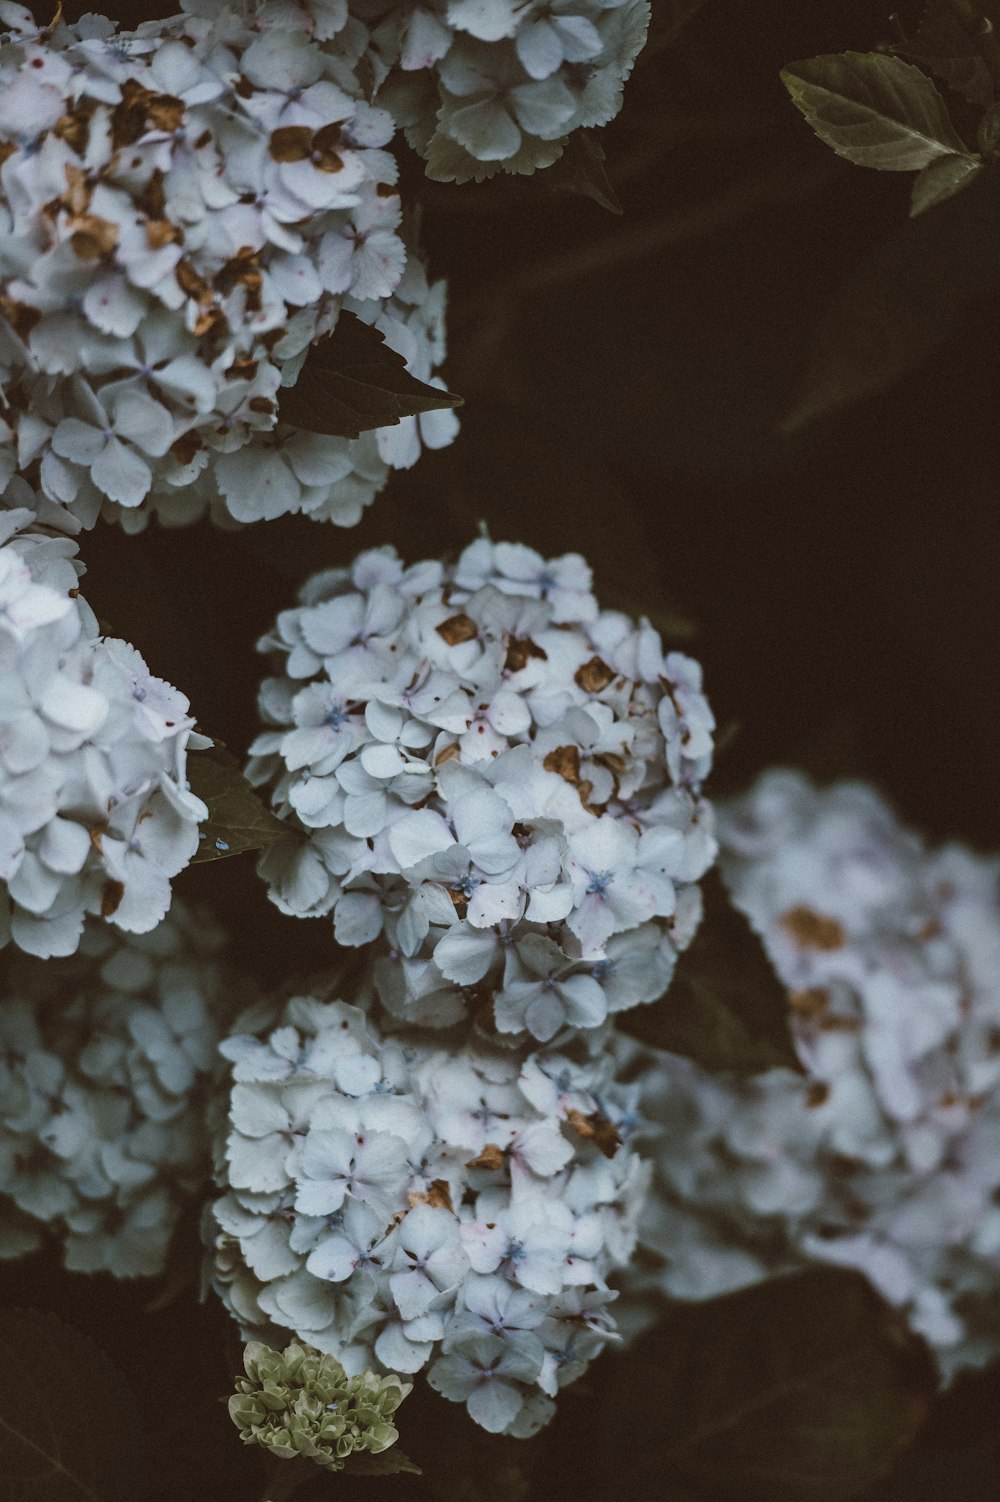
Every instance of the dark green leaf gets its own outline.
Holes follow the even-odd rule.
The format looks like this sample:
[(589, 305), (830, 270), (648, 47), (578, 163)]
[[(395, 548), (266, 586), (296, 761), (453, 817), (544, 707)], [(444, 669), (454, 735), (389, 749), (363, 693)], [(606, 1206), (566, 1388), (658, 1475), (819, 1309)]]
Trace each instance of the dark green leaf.
[(350, 1455), (345, 1467), (345, 1473), (368, 1476), (386, 1476), (403, 1473), (421, 1475), (421, 1470), (406, 1455), (395, 1446), (378, 1454), (359, 1453)]
[(669, 991), (658, 1003), (633, 1009), (620, 1020), (623, 1029), (646, 1044), (694, 1059), (705, 1068), (751, 1074), (779, 1065), (801, 1070), (790, 1034), (788, 997), (747, 920), (731, 904), (716, 870), (703, 883), (705, 912), (701, 927), (687, 951), (681, 956)]
[(791, 432), (885, 387), (922, 362), (969, 319), (978, 303), (997, 287), (1000, 270), (996, 252), (1000, 230), (1000, 179), (991, 171), (979, 173), (968, 189), (903, 225), (883, 241), (837, 293), (820, 324), (802, 386), (784, 428)]
[(279, 413), (283, 421), (312, 432), (354, 438), (368, 430), (397, 423), (404, 417), (462, 405), (462, 398), (424, 383), (408, 373), (403, 358), (390, 348), (379, 331), (346, 311), (341, 313), (332, 335), (311, 347), (295, 385), (279, 392)]
[(923, 64), (952, 89), (983, 109), (993, 104), (1000, 75), (1000, 47), (990, 27), (1000, 23), (1000, 9), (995, 0), (987, 0), (981, 4), (974, 0), (930, 0), (915, 37), (899, 45), (896, 50), (915, 61)]
[(605, 163), (606, 159), (599, 132), (586, 129), (575, 131), (568, 139), (562, 156), (541, 177), (544, 186), (552, 190), (573, 192), (590, 198), (607, 211), (620, 216), (623, 210), (607, 174)]
[(847, 52), (796, 62), (783, 69), (781, 76), (793, 100), (823, 141), (841, 156), (859, 165), (880, 170), (917, 171), (941, 156), (966, 153), (967, 149), (951, 124), (945, 103), (932, 82), (917, 68), (893, 56)]
[(207, 804), (209, 819), (201, 825), (201, 842), (192, 862), (205, 862), (263, 848), (288, 835), (290, 831), (270, 810), (246, 779), (239, 765), (220, 741), (209, 750), (191, 753), (188, 762), (188, 777), (192, 791)]
[(0, 1346), (4, 1352), (0, 1381), (0, 1494), (20, 1502), (137, 1502), (143, 1491), (142, 1438), (137, 1419), (138, 1402), (124, 1378), (89, 1338), (48, 1313), (17, 1309), (0, 1311)]
[(962, 154), (938, 158), (926, 166), (918, 175), (914, 183), (911, 200), (911, 216), (915, 216), (944, 201), (968, 185), (984, 165), (978, 156)]
[(640, 1339), (608, 1372), (610, 1456), (616, 1494), (635, 1502), (658, 1502), (672, 1473), (723, 1502), (838, 1502), (858, 1495), (888, 1471), (898, 1452), (912, 1440), (929, 1407), (934, 1380), (926, 1356), (906, 1342), (893, 1315), (858, 1274), (820, 1267), (703, 1303), (672, 1305), (661, 1323)]

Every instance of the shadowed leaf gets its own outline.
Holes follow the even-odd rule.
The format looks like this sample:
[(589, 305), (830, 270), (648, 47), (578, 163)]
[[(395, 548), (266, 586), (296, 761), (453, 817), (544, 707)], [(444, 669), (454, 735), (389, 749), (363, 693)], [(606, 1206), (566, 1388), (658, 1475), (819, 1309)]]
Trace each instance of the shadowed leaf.
[(913, 171), (922, 169), (938, 157), (968, 152), (949, 119), (945, 103), (932, 82), (917, 68), (893, 56), (849, 52), (818, 57), (788, 65), (780, 74), (793, 100), (820, 138), (839, 155), (858, 165), (880, 170)]
[(896, 51), (927, 67), (950, 88), (981, 108), (989, 108), (996, 96), (996, 86), (1000, 78), (1000, 45), (992, 28), (1000, 26), (1000, 5), (991, 0), (930, 0), (915, 36), (896, 47)]
[(124, 1378), (88, 1337), (49, 1314), (28, 1309), (0, 1310), (0, 1344), (5, 1352), (0, 1374), (0, 1494), (20, 1502), (136, 1502), (144, 1492), (138, 1402)]
[(348, 1458), (345, 1469), (346, 1473), (367, 1476), (387, 1476), (402, 1473), (421, 1475), (421, 1470), (399, 1448), (393, 1447), (378, 1454), (354, 1453)]
[(599, 132), (584, 129), (576, 131), (569, 137), (562, 155), (541, 177), (542, 184), (551, 190), (573, 192), (590, 198), (601, 207), (618, 216), (623, 214), (622, 206), (606, 172), (606, 160)]
[(311, 347), (294, 386), (283, 388), (279, 394), (280, 419), (311, 432), (353, 438), (365, 431), (399, 423), (404, 417), (462, 405), (462, 398), (418, 380), (406, 370), (404, 359), (387, 345), (381, 332), (344, 310), (330, 336)]
[(210, 750), (191, 753), (188, 762), (188, 778), (192, 790), (209, 808), (209, 818), (201, 827), (201, 841), (192, 863), (205, 862), (263, 848), (288, 835), (289, 830), (268, 808), (246, 779), (238, 763), (219, 741)]
[(919, 174), (914, 183), (911, 200), (911, 216), (915, 216), (944, 201), (968, 186), (984, 165), (977, 155), (956, 155), (938, 158), (926, 166)]
[(802, 1070), (788, 1028), (788, 998), (748, 921), (731, 904), (716, 870), (703, 881), (704, 917), (696, 937), (680, 959), (669, 991), (659, 1002), (628, 1011), (620, 1021), (622, 1029), (646, 1044), (693, 1059), (707, 1069), (749, 1074), (780, 1066)]
[(924, 362), (933, 350), (961, 329), (979, 302), (1000, 285), (1000, 266), (996, 254), (1000, 224), (1000, 178), (985, 170), (965, 190), (901, 226), (882, 242), (837, 293), (821, 321), (797, 400), (783, 426), (788, 433), (881, 389)]
[(844, 1502), (862, 1493), (889, 1470), (899, 1452), (911, 1441), (929, 1409), (934, 1380), (924, 1352), (902, 1334), (896, 1318), (859, 1275), (839, 1269), (816, 1268), (702, 1303), (671, 1305), (663, 1320), (610, 1368), (606, 1390), (611, 1396), (609, 1420), (616, 1492), (634, 1502), (651, 1502), (664, 1496), (664, 1479), (675, 1473), (721, 1502)]

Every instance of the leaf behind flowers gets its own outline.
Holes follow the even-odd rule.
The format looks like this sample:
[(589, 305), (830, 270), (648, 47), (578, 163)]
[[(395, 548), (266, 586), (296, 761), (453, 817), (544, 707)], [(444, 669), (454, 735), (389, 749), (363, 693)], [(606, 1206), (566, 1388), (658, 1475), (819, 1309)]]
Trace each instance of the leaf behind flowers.
[(279, 414), (282, 420), (310, 432), (352, 438), (379, 427), (397, 424), (405, 417), (462, 405), (462, 398), (417, 379), (407, 371), (403, 358), (387, 345), (381, 332), (345, 310), (340, 312), (333, 334), (311, 346), (295, 384), (279, 391)]
[(289, 834), (288, 828), (274, 815), (247, 780), (238, 763), (221, 742), (216, 742), (211, 749), (190, 753), (187, 766), (190, 788), (208, 806), (209, 818), (200, 826), (201, 841), (191, 863), (201, 863), (264, 848)]
[(797, 398), (783, 426), (790, 433), (886, 387), (927, 360), (934, 350), (966, 325), (978, 304), (1000, 287), (1000, 264), (996, 253), (1000, 228), (1000, 177), (993, 168), (973, 176), (968, 187), (901, 225), (880, 243), (834, 295), (818, 326)]
[(995, 0), (929, 0), (915, 36), (898, 45), (895, 50), (928, 68), (949, 87), (973, 104), (985, 109), (994, 102), (1000, 75), (1000, 43), (995, 32), (1000, 26), (1000, 4)]
[(659, 1502), (674, 1473), (719, 1502), (848, 1502), (885, 1475), (922, 1424), (930, 1405), (934, 1379), (925, 1352), (901, 1333), (896, 1317), (858, 1274), (834, 1268), (816, 1268), (705, 1302), (671, 1306), (662, 1322), (638, 1341), (608, 1372), (610, 1453), (616, 1493), (635, 1502)]
[(0, 1368), (0, 1491), (15, 1502), (138, 1502), (143, 1493), (142, 1437), (137, 1416), (139, 1403), (126, 1380), (88, 1336), (48, 1314), (29, 1309), (0, 1310), (0, 1342), (5, 1356)]
[(789, 999), (749, 922), (730, 902), (717, 869), (703, 880), (704, 917), (694, 940), (681, 956), (668, 992), (660, 1001), (632, 1009), (619, 1020), (623, 1030), (648, 1045), (691, 1058), (707, 1069), (749, 1074), (780, 1066), (801, 1070), (789, 1028)]

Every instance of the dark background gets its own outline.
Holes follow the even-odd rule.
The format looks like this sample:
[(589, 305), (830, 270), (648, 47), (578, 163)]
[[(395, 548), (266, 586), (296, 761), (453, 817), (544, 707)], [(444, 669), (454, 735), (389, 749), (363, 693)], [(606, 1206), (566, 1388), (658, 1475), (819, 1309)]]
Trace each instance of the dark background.
[[(351, 533), (293, 518), (239, 532), (150, 530), (134, 539), (104, 526), (83, 538), (87, 597), (112, 632), (136, 642), (153, 669), (188, 692), (201, 725), (241, 757), (255, 729), (255, 692), (263, 667), (252, 646), (310, 571), (349, 559), (360, 547), (392, 541), (409, 560), (462, 547), (482, 519), (496, 538), (587, 554), (605, 600), (676, 622), (681, 643), (704, 662), (707, 688), (727, 738), (713, 787), (727, 794), (773, 763), (802, 764), (821, 778), (857, 774), (874, 780), (908, 821), (935, 839), (958, 838), (984, 850), (1000, 846), (995, 689), (1000, 630), (995, 582), (1000, 534), (996, 312), (987, 304), (964, 332), (891, 389), (789, 438), (782, 430), (820, 317), (840, 282), (906, 215), (910, 179), (852, 168), (816, 141), (777, 78), (782, 64), (824, 51), (867, 50), (893, 36), (889, 6), (845, 0), (706, 0), (678, 39), (662, 46), (674, 5), (656, 0), (653, 39), (627, 88), (624, 112), (604, 134), (608, 173), (625, 211), (619, 220), (583, 197), (546, 189), (543, 178), (454, 187), (426, 183), (415, 159), (404, 165), (410, 201), (422, 204), (422, 234), (433, 272), (451, 282), (449, 386), (467, 399), (457, 445), (398, 476)], [(5, 1272), (5, 1298), (54, 1308), (97, 1339), (136, 1383), (151, 1429), (150, 1498), (256, 1502), (255, 1457), (242, 1449), (217, 1397), (231, 1390), (226, 1317), (185, 1290), (165, 1312), (141, 1313), (157, 1289), (71, 1278), (39, 1258)], [(245, 857), (188, 870), (176, 882), (181, 897), (211, 902), (233, 933), (240, 958), (274, 981), (324, 960), (328, 927), (278, 916)], [(587, 1458), (608, 1369), (601, 1363), (562, 1400), (565, 1412), (547, 1442), (542, 1495), (588, 1501), (615, 1490)], [(977, 1435), (1000, 1414), (998, 1384), (985, 1381), (946, 1408), (936, 1431)], [(453, 1441), (433, 1403), (423, 1432), (423, 1460), (449, 1463)], [(358, 1496), (425, 1496), (410, 1483), (356, 1482)]]

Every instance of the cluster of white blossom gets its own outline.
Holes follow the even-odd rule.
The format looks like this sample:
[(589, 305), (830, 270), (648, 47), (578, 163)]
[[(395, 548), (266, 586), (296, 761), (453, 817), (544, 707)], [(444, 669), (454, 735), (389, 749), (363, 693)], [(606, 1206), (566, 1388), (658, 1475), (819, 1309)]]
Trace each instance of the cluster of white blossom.
[(446, 181), (482, 180), (500, 170), (528, 174), (557, 160), (573, 130), (607, 124), (620, 111), (624, 84), (645, 41), (650, 17), (650, 0), (429, 0), (404, 5), (397, 0), (259, 0), (251, 6), (261, 25), (305, 28), (339, 55), (368, 68), (377, 102), (391, 110), (417, 151), (427, 159), (429, 176)]
[(351, 1374), (367, 1366), (411, 1374), (429, 1365), (428, 1383), (490, 1430), (527, 1437), (549, 1420), (559, 1388), (577, 1378), (613, 1333), (606, 1274), (630, 1255), (648, 1171), (624, 1143), (633, 1127), (632, 1095), (609, 1078), (610, 1055), (521, 1054), (466, 1038), (446, 1046), (415, 1033), (380, 1034), (370, 1015), (344, 1003), (299, 995), (289, 1002), (272, 1029), (273, 1016), (223, 1042), (222, 1052), (233, 1064), (227, 1140), (220, 1148), (219, 1179), (224, 1191), (207, 1216), (211, 1282), (249, 1337), (283, 1345), (287, 1332), (340, 1360)]
[(86, 913), (99, 915), (123, 930), (142, 933), (154, 928), (170, 907), (170, 879), (192, 859), (207, 810), (186, 786), (186, 749), (198, 744), (185, 696), (150, 673), (138, 652), (125, 641), (99, 636), (95, 618), (78, 594), (74, 542), (39, 530), (34, 507), (16, 504), (34, 497), (25, 482), (15, 477), (0, 508), (0, 949), (9, 941), (38, 957), (71, 954), (79, 944)]
[(629, 1276), (632, 1290), (656, 1286), (674, 1297), (704, 1298), (816, 1259), (859, 1269), (932, 1346), (944, 1375), (1000, 1355), (1000, 864), (954, 846), (929, 853), (868, 787), (847, 783), (818, 792), (798, 773), (773, 773), (720, 814), (722, 867), (734, 900), (759, 932), (789, 997), (791, 1024), (805, 1075), (777, 1069), (748, 1080), (708, 1074), (690, 1062), (661, 1055), (646, 1063), (643, 1110), (662, 1127), (656, 1149), (658, 1182), (642, 1237), (653, 1258)]
[(206, 1182), (212, 1168), (204, 1124), (205, 1094), (217, 1065), (218, 1032), (212, 1015), (225, 998), (216, 931), (206, 914), (190, 912), (177, 902), (169, 918), (143, 937), (121, 935), (98, 923), (89, 922), (78, 954), (68, 959), (41, 961), (20, 955), (4, 965), (4, 999), (0, 1011), (0, 1256), (18, 1256), (50, 1238), (60, 1246), (68, 1269), (127, 1277), (154, 1275), (162, 1270), (172, 1230), (186, 1198)]
[[(154, 510), (167, 525), (190, 521), (210, 507), (218, 518), (246, 522), (294, 511), (352, 526), (396, 463), (414, 462), (414, 431), (401, 443), (378, 430), (358, 441), (299, 431), (279, 421), (279, 388), (294, 383), (311, 344), (333, 331), (343, 308), (376, 325), (425, 380), (443, 356), (441, 287), (428, 288), (419, 260), (403, 243), (391, 114), (368, 103), (353, 69), (302, 31), (251, 23), (238, 6), (217, 5), (125, 34), (97, 15), (40, 29), (26, 10), (5, 1), (0, 8), (0, 241), (0, 454), (8, 477), (16, 468), (86, 527), (105, 514), (138, 531)], [(432, 446), (450, 441), (455, 419), (421, 420), (421, 439)]]
[(472, 1014), (505, 1034), (550, 1041), (563, 1028), (596, 1028), (614, 1011), (661, 996), (700, 916), (699, 880), (715, 856), (711, 809), (699, 791), (711, 760), (713, 723), (696, 662), (664, 647), (650, 623), (598, 608), (585, 560), (573, 553), (549, 562), (527, 547), (480, 538), (451, 566), (432, 560), (405, 567), (390, 547), (363, 553), (350, 568), (317, 575), (261, 644), (283, 672), (261, 686), (260, 711), (270, 726), (251, 746), (250, 779), (270, 788), (274, 808), (293, 830), (264, 853), (259, 868), (280, 910), (300, 917), (333, 913), (336, 941), (348, 946), (381, 941), (376, 973), (382, 1003), (407, 1022), (445, 1027)]

